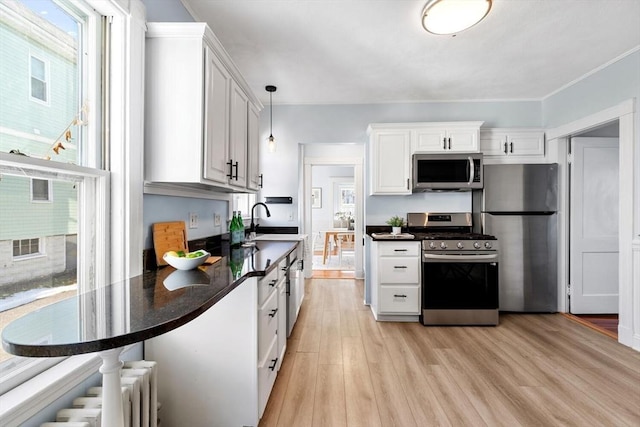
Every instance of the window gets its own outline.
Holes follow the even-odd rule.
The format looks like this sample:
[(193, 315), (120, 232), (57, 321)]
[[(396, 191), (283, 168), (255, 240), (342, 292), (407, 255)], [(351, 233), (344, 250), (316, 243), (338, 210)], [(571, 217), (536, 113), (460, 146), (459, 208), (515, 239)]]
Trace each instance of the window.
[(31, 179), (31, 201), (38, 202), (46, 202), (51, 201), (51, 193), (50, 189), (49, 180), (43, 179)]
[(240, 211), (243, 219), (249, 219), (251, 215), (251, 207), (255, 204), (256, 200), (256, 194), (243, 193), (241, 194), (233, 194), (233, 211)]
[(45, 61), (39, 59), (34, 56), (30, 56), (30, 94), (32, 98), (47, 103), (48, 101), (47, 67)]
[[(0, 2), (0, 67), (9, 63), (0, 72), (0, 158), (0, 256), (2, 295), (0, 299), (0, 330), (17, 316), (36, 308), (36, 304), (100, 287), (108, 277), (100, 263), (108, 249), (105, 236), (109, 224), (108, 207), (108, 174), (100, 167), (102, 146), (100, 119), (103, 108), (99, 89), (101, 62), (105, 59), (96, 42), (103, 36), (103, 21), (83, 0), (23, 0), (19, 2)], [(14, 357), (0, 349), (0, 394), (41, 371), (51, 360)], [(25, 303), (17, 307), (12, 303), (13, 299)], [(19, 96), (28, 90), (31, 97)]]
[(29, 255), (40, 254), (40, 238), (32, 238), (34, 239), (13, 240), (13, 258), (20, 257)]

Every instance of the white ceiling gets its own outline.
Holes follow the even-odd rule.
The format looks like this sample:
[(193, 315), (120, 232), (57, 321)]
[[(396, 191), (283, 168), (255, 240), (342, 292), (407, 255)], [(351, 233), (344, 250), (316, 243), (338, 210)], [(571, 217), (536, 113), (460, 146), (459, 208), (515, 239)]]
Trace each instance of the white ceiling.
[(640, 46), (640, 0), (495, 0), (488, 16), (476, 26), (455, 36), (434, 36), (423, 30), (420, 19), (425, 0), (181, 0), (197, 21), (207, 21), (257, 96), (266, 104), (269, 98), (264, 86), (271, 83), (279, 88), (273, 95), (273, 104), (332, 104), (467, 100), (539, 100), (549, 95)]

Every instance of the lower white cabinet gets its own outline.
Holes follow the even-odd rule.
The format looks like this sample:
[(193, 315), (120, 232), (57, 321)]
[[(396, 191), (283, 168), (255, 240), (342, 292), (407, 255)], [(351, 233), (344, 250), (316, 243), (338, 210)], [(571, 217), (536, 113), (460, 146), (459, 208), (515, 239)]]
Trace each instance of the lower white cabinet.
[(421, 251), (420, 242), (415, 241), (372, 241), (371, 250), (371, 272), (372, 276), (371, 285), (371, 307), (376, 320), (407, 321), (417, 321), (421, 306), (421, 261), (420, 257)]
[[(216, 304), (195, 319), (177, 329), (149, 340), (145, 341), (145, 357), (158, 362), (158, 398), (163, 404), (162, 415), (163, 425), (174, 426), (257, 426), (266, 406), (285, 353), (288, 332), (287, 317), (287, 290), (285, 276), (286, 258), (262, 278), (252, 277), (248, 278)], [(290, 322), (294, 325), (304, 294), (304, 279), (292, 281), (292, 293), (296, 299), (291, 301)]]

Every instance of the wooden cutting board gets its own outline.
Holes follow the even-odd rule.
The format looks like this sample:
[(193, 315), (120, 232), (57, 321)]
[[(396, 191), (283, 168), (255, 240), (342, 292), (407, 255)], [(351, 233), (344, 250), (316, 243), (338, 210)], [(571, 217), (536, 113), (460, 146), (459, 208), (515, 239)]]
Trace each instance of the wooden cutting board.
[(156, 257), (157, 266), (163, 266), (167, 265), (166, 261), (163, 259), (163, 255), (168, 251), (177, 251), (181, 250), (185, 252), (189, 252), (187, 242), (186, 229), (184, 221), (176, 221), (172, 222), (167, 222), (155, 223), (152, 225), (153, 237), (153, 241)]

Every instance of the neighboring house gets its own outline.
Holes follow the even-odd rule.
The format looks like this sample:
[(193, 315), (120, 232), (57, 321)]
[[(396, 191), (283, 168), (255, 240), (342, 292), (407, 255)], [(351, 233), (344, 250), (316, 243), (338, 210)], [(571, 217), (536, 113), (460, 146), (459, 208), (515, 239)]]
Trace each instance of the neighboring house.
[[(64, 139), (63, 149), (57, 147), (58, 155), (53, 151), (54, 145), (78, 113), (77, 64), (76, 42), (73, 37), (41, 18), (19, 2), (2, 2), (0, 6), (0, 153), (17, 150), (29, 156), (39, 158), (51, 157), (53, 161), (77, 163), (77, 149), (74, 137), (68, 142)], [(34, 179), (19, 176), (19, 171), (0, 171), (0, 286), (63, 272), (75, 268), (76, 260), (66, 258), (67, 247), (72, 247), (77, 231), (77, 191), (75, 183), (58, 179)]]

